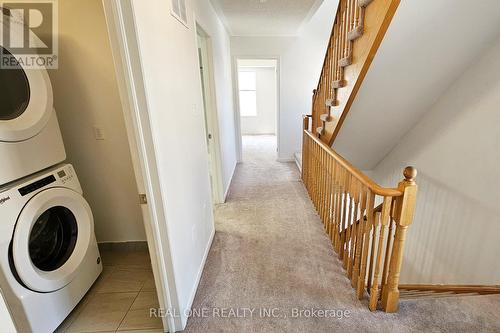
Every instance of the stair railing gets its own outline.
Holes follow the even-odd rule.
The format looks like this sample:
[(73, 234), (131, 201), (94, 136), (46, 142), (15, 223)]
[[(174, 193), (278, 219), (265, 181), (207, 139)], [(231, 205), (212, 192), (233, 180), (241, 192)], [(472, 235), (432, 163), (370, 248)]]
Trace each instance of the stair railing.
[[(345, 86), (344, 73), (344, 68), (352, 63), (352, 55), (353, 41), (362, 36), (363, 32), (364, 15), (365, 9), (371, 1), (361, 0), (340, 0), (325, 57), (319, 82), (317, 88), (313, 93), (313, 115), (315, 119), (320, 119), (322, 123), (321, 127), (317, 122), (313, 127), (317, 129), (317, 135), (323, 135), (325, 122), (330, 121), (332, 107), (339, 105), (337, 97), (338, 89)], [(321, 118), (316, 118), (317, 114)]]
[(396, 188), (383, 188), (357, 169), (309, 130), (309, 117), (304, 115), (303, 125), (302, 180), (331, 240), (333, 246), (343, 264), (352, 285), (356, 290), (357, 298), (362, 299), (368, 293), (370, 310), (376, 310), (379, 303), (385, 312), (396, 312), (399, 304), (399, 278), (402, 264), (405, 239), (408, 226), (411, 225), (416, 202), (417, 186), (415, 182), (417, 171), (412, 167), (404, 168), (404, 178)]
[(324, 60), (319, 80), (316, 88), (313, 92), (312, 113), (313, 121), (312, 126), (316, 135), (324, 142), (332, 144), (341, 124), (347, 113), (376, 52), (381, 42), (389, 24), (395, 12), (400, 0), (340, 0), (335, 17)]

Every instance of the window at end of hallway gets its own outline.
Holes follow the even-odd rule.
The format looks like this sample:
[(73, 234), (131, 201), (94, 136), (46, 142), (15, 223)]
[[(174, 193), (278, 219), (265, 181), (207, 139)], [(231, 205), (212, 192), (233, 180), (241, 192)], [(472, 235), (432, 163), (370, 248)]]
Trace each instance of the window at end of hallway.
[(238, 73), (239, 95), (240, 112), (240, 116), (244, 117), (248, 117), (257, 116), (257, 105), (256, 82), (256, 72), (247, 70), (240, 70)]

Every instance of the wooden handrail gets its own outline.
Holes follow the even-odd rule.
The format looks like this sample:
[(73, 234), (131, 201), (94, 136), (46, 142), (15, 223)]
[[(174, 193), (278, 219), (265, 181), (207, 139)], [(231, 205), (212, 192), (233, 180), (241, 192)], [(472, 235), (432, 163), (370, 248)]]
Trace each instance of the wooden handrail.
[[(414, 180), (416, 176), (416, 169), (412, 167), (405, 168), (403, 180), (399, 183), (397, 188), (382, 188), (309, 131), (310, 119), (306, 115), (303, 119), (302, 180), (332, 242), (333, 246), (344, 266), (359, 299), (363, 298), (367, 290), (369, 294), (369, 308), (374, 311), (380, 305), (387, 312), (397, 312), (399, 301), (399, 279), (403, 258), (403, 253), (406, 231), (412, 222), (416, 199), (417, 186)], [(383, 203), (375, 208), (375, 202), (380, 198)]]
[(330, 147), (310, 132), (306, 130), (304, 130), (305, 135), (309, 136), (313, 140), (321, 147), (348, 171), (352, 175), (357, 179), (364, 185), (370, 189), (373, 193), (378, 195), (395, 197), (400, 196), (403, 194), (399, 189), (395, 188), (386, 188), (382, 187), (376, 183), (363, 173)]

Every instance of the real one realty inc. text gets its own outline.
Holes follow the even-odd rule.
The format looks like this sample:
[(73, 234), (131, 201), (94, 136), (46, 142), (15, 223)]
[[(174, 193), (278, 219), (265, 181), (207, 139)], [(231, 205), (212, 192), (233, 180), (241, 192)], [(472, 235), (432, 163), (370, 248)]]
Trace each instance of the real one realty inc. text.
[[(214, 307), (212, 308), (205, 307), (201, 308), (194, 308), (185, 310), (183, 314), (187, 317), (208, 318), (225, 318), (229, 319), (236, 318), (319, 318), (333, 318), (338, 319), (349, 318), (351, 314), (350, 310), (334, 309), (308, 308), (293, 308), (287, 309), (268, 307), (257, 308), (255, 307)], [(151, 308), (149, 312), (150, 317), (180, 317), (180, 312), (176, 309)]]

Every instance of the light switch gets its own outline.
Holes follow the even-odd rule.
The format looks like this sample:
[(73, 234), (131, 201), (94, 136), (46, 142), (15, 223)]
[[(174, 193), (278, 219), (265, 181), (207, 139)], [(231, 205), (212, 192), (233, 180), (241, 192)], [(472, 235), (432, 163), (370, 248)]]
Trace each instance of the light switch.
[(96, 126), (93, 127), (94, 135), (95, 140), (105, 140), (105, 138), (104, 129), (100, 127)]

